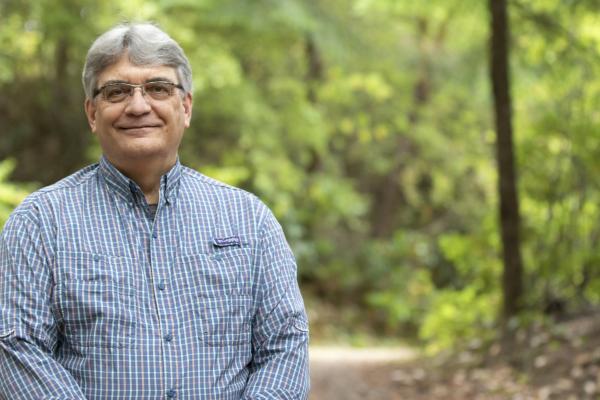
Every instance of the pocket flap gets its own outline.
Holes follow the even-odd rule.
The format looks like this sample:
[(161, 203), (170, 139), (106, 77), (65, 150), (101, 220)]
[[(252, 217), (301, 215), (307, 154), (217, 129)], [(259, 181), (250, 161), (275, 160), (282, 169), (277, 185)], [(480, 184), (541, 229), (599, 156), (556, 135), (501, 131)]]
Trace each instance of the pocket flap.
[(132, 287), (136, 286), (132, 275), (133, 261), (129, 258), (82, 252), (67, 252), (61, 251), (56, 254), (55, 269), (57, 276), (57, 283), (65, 283), (74, 281), (85, 282), (109, 283)]

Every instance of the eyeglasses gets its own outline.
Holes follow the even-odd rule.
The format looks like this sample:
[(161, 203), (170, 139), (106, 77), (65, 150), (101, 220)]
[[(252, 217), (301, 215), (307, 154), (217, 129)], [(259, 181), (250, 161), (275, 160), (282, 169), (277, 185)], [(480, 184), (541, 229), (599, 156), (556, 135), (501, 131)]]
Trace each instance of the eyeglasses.
[(99, 88), (94, 90), (93, 97), (94, 99), (98, 94), (102, 94), (102, 98), (107, 101), (113, 103), (118, 103), (133, 95), (136, 88), (141, 88), (142, 96), (146, 94), (155, 100), (164, 100), (172, 96), (175, 89), (176, 88), (183, 90), (181, 85), (166, 81), (152, 81), (141, 84), (132, 84), (123, 82), (109, 83)]

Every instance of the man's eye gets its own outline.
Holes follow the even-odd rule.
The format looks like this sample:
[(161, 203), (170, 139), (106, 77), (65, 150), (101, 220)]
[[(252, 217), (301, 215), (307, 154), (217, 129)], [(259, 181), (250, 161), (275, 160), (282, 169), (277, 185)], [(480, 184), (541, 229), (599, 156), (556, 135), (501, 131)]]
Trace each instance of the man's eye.
[(117, 86), (113, 87), (109, 87), (105, 88), (105, 95), (108, 99), (121, 97), (127, 94), (127, 89), (123, 87)]
[(154, 83), (146, 85), (145, 91), (150, 94), (153, 95), (168, 95), (170, 91), (170, 88), (168, 84), (158, 83)]

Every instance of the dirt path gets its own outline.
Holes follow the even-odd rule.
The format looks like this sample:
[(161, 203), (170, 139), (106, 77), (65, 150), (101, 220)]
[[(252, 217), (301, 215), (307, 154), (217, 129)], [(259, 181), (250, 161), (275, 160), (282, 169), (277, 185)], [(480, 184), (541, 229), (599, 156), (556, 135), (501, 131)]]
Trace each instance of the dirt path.
[(395, 396), (390, 385), (374, 385), (372, 374), (387, 366), (411, 360), (416, 357), (416, 352), (408, 347), (382, 348), (367, 348), (313, 347), (310, 352), (311, 362), (311, 381), (312, 387), (310, 400), (392, 400)]
[(600, 311), (552, 325), (540, 325), (517, 331), (509, 343), (495, 342), (486, 347), (475, 345), (450, 353), (433, 357), (421, 357), (417, 351), (407, 347), (375, 348), (312, 347), (310, 352), (312, 388), (310, 400), (548, 400), (600, 400)]
[(599, 400), (595, 397), (580, 397), (551, 396), (552, 390), (539, 392), (519, 382), (519, 375), (512, 369), (505, 366), (498, 366), (487, 368), (466, 368), (451, 364), (434, 365), (424, 359), (418, 357), (418, 352), (409, 348), (365, 348), (367, 349), (317, 347), (311, 349), (311, 381), (312, 387), (310, 400), (501, 400)]

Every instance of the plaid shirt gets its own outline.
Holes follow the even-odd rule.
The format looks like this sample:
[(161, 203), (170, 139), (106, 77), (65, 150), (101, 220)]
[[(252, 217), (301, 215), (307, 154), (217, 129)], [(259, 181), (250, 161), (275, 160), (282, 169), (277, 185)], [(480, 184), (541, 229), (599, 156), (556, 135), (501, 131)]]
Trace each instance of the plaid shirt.
[(266, 399), (306, 399), (308, 390), (308, 324), (296, 278), (296, 264), (281, 229), (271, 212), (254, 196), (204, 176), (177, 163), (161, 180), (159, 205), (154, 219), (139, 187), (104, 160), (29, 196), (13, 213), (0, 236), (0, 398), (7, 399)]

